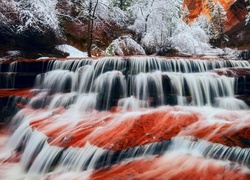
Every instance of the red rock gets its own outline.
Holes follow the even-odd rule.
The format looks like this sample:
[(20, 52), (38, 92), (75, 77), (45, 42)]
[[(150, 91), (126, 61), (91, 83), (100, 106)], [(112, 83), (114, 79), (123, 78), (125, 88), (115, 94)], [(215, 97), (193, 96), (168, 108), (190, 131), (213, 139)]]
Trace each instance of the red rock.
[(31, 90), (32, 89), (0, 89), (0, 98), (4, 97), (17, 96), (23, 97), (30, 98), (35, 96)]
[[(21, 153), (12, 152), (14, 153), (8, 158), (3, 160), (2, 162), (3, 164), (10, 163), (18, 163), (20, 161), (21, 157)], [(1, 158), (0, 160), (1, 162)]]
[(193, 113), (180, 113), (179, 110), (175, 110), (172, 108), (167, 108), (164, 110), (157, 110), (137, 115), (132, 115), (126, 118), (119, 124), (115, 124), (111, 127), (99, 133), (94, 137), (90, 140), (91, 144), (92, 144), (109, 149), (115, 150), (119, 150), (129, 148), (154, 142), (160, 142), (164, 140), (168, 140), (173, 137), (177, 135), (182, 129), (198, 120), (197, 114)]
[(230, 77), (250, 77), (250, 68), (225, 68), (227, 69), (222, 69), (212, 70), (215, 72), (219, 74), (220, 75), (224, 75)]
[(90, 178), (91, 180), (126, 179), (156, 179), (154, 180), (168, 179), (172, 180), (179, 179), (199, 179), (210, 180), (233, 179), (239, 179), (246, 180), (250, 178), (250, 174), (249, 170), (244, 171), (244, 168), (236, 165), (235, 166), (231, 166), (227, 163), (214, 160), (210, 160), (199, 157), (188, 155), (180, 154), (168, 153), (162, 157), (158, 157), (147, 159), (135, 160), (132, 162), (125, 163), (118, 165), (112, 166), (111, 168), (99, 170), (93, 173)]
[(177, 136), (193, 136), (207, 140), (216, 143), (220, 143), (229, 146), (233, 146), (250, 147), (249, 138), (250, 140), (250, 127), (249, 123), (250, 119), (250, 112), (244, 111), (240, 112), (234, 111), (230, 112), (226, 110), (217, 111), (209, 117), (205, 112), (200, 114), (196, 111), (179, 108), (167, 107), (157, 109), (153, 109), (140, 112), (123, 113), (118, 110), (114, 110), (111, 112), (101, 112), (95, 111), (87, 115), (85, 114), (80, 115), (78, 120), (74, 119), (72, 114), (72, 119), (64, 119), (70, 117), (66, 110), (63, 107), (56, 110), (50, 115), (40, 119), (36, 119), (36, 114), (46, 110), (34, 110), (26, 108), (24, 109), (24, 113), (33, 114), (34, 118), (30, 123), (31, 127), (40, 131), (50, 138), (49, 142), (53, 145), (64, 147), (72, 146), (73, 147), (83, 147), (87, 141), (96, 146), (116, 151), (155, 142), (159, 142), (170, 139)]
[[(231, 29), (238, 24), (245, 20), (245, 17), (247, 13), (247, 11), (245, 8), (245, 4), (244, 0), (236, 0), (238, 1), (232, 0), (219, 0), (223, 7), (226, 11), (227, 13), (227, 17), (228, 21), (226, 23), (225, 21), (226, 29), (227, 31)], [(209, 16), (209, 11), (206, 6), (206, 4), (208, 0), (184, 0), (184, 4), (186, 4), (190, 12), (190, 21), (192, 21), (197, 18), (200, 14), (204, 14), (207, 16)], [(214, 2), (217, 2), (217, 0), (214, 0)]]

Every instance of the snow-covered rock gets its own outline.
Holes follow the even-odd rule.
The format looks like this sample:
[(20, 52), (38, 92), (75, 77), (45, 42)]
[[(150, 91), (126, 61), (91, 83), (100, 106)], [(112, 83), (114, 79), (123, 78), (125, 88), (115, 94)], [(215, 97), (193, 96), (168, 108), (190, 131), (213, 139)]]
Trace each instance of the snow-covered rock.
[(128, 55), (145, 55), (145, 52), (143, 48), (135, 41), (130, 37), (128, 36), (122, 36), (117, 39), (116, 39), (109, 45), (105, 51), (106, 55), (111, 56), (117, 55), (121, 56)]
[(0, 57), (0, 61), (11, 60), (9, 59), (17, 58), (21, 56), (21, 51), (17, 50), (10, 50), (6, 52), (5, 51), (4, 56)]
[(210, 40), (208, 38), (204, 31), (199, 27), (193, 26), (195, 27), (190, 27), (186, 26), (185, 29), (180, 32), (174, 36), (172, 38), (173, 46), (182, 53), (186, 53), (196, 55), (201, 55), (206, 53), (212, 50), (211, 46), (208, 41)]
[(87, 57), (87, 53), (85, 52), (83, 52), (72, 46), (70, 45), (64, 44), (62, 45), (58, 45), (55, 47), (56, 49), (69, 54), (70, 55), (66, 57), (68, 58), (78, 58)]
[(224, 51), (223, 58), (230, 59), (238, 59), (239, 57), (240, 51), (236, 49), (226, 48), (224, 48), (223, 51)]
[(18, 56), (22, 53), (18, 50), (10, 50), (12, 51), (7, 51), (7, 54), (10, 56)]

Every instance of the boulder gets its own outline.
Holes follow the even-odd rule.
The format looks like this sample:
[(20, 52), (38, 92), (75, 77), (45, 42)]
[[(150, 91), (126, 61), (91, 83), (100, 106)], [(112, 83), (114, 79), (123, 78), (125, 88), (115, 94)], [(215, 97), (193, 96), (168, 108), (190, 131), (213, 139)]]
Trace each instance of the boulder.
[(137, 42), (133, 40), (130, 36), (125, 35), (123, 36), (122, 36), (117, 39), (116, 39), (107, 47), (106, 52), (105, 50), (106, 55), (112, 56), (116, 55), (121, 56), (138, 55), (145, 55), (145, 51), (144, 50)]

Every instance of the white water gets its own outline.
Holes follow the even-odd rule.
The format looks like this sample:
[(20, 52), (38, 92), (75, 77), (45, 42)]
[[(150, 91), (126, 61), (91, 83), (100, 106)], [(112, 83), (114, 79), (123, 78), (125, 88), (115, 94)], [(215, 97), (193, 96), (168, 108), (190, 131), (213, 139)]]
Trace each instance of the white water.
[[(63, 95), (52, 97), (58, 99), (50, 101), (55, 105), (56, 101), (59, 105), (79, 103), (82, 98), (81, 93), (88, 94), (92, 97), (87, 100), (86, 104), (92, 104), (91, 108), (94, 108), (94, 104), (98, 105), (103, 104), (96, 109), (107, 109), (111, 106), (120, 105), (128, 106), (129, 103), (117, 103), (121, 99), (127, 99), (132, 96), (139, 102), (145, 101), (139, 107), (144, 107), (164, 105), (169, 103), (164, 97), (170, 95), (165, 93), (164, 89), (171, 89), (171, 95), (176, 96), (177, 100), (176, 104), (183, 105), (211, 106), (232, 109), (242, 107), (247, 108), (247, 105), (240, 101), (234, 100), (235, 106), (224, 106), (223, 99), (233, 99), (235, 95), (234, 91), (237, 78), (232, 77), (220, 76), (215, 73), (205, 71), (216, 68), (233, 67), (249, 67), (249, 62), (245, 61), (205, 60), (195, 60), (173, 59), (169, 60), (158, 58), (145, 57), (145, 58), (136, 57), (128, 59), (116, 58), (105, 58), (94, 61), (85, 60), (51, 61), (49, 67), (54, 70), (38, 76), (36, 82), (36, 88), (42, 89), (48, 93), (69, 92), (77, 92), (76, 96), (72, 95), (72, 99), (62, 98)], [(170, 82), (170, 87), (165, 87), (162, 81), (162, 76), (168, 77)], [(95, 101), (93, 94), (97, 95)], [(50, 107), (59, 107), (54, 105), (50, 105)], [(60, 104), (59, 100), (65, 103)], [(138, 107), (136, 104), (134, 108)]]
[[(220, 76), (214, 73), (182, 73), (184, 74), (178, 73), (165, 73), (164, 75), (168, 76), (170, 79), (172, 87), (174, 90), (174, 94), (175, 92), (179, 98), (180, 96), (179, 105), (186, 105), (184, 99), (185, 96), (191, 96), (192, 100), (191, 104), (193, 105), (202, 106), (206, 105), (209, 106), (213, 106), (214, 104), (215, 98), (222, 97), (222, 98), (227, 97), (233, 98), (234, 94), (235, 78), (232, 78), (224, 76)], [(185, 94), (185, 90), (183, 90), (187, 88), (189, 92), (189, 94)], [(216, 103), (220, 105), (218, 106), (223, 108), (222, 103)], [(217, 99), (218, 102), (221, 99)]]
[[(80, 147), (70, 147), (66, 149), (51, 144), (57, 141), (63, 142), (69, 140), (68, 134), (73, 131), (80, 132), (92, 127), (82, 127), (77, 124), (94, 120), (99, 116), (100, 126), (84, 138), (91, 139), (103, 131), (117, 126), (131, 117), (137, 117), (138, 119), (149, 112), (154, 112), (154, 107), (161, 106), (157, 109), (168, 109), (168, 96), (176, 97), (176, 107), (182, 110), (172, 113), (195, 112), (201, 118), (194, 126), (190, 126), (178, 133), (179, 136), (184, 136), (195, 130), (195, 125), (204, 124), (204, 126), (223, 124), (231, 122), (217, 116), (233, 113), (235, 120), (240, 123), (234, 128), (240, 129), (249, 123), (248, 105), (235, 97), (235, 84), (238, 78), (222, 76), (207, 71), (215, 68), (236, 67), (250, 67), (249, 62), (245, 61), (205, 60), (193, 60), (175, 59), (167, 60), (162, 58), (140, 57), (128, 58), (130, 59), (116, 58), (105, 58), (93, 61), (87, 60), (51, 61), (48, 68), (48, 72), (37, 76), (35, 87), (39, 93), (28, 102), (28, 107), (19, 112), (14, 119), (12, 126), (18, 126), (7, 145), (14, 151), (20, 150), (22, 154), (18, 169), (19, 177), (27, 179), (47, 177), (48, 173), (58, 176), (66, 172), (76, 173), (86, 172), (86, 177), (99, 165), (102, 157), (107, 151), (88, 142)], [(202, 140), (193, 137), (189, 138), (178, 137), (171, 139), (171, 144), (159, 153), (181, 151), (182, 154), (190, 154), (208, 159), (217, 159), (230, 162), (249, 167), (249, 149), (237, 147), (230, 147), (209, 142), (211, 136), (219, 132), (219, 127)], [(129, 149), (125, 151), (124, 159), (118, 156), (117, 161), (131, 161), (139, 157), (150, 157), (156, 154), (159, 143), (155, 143)], [(30, 123), (45, 119), (44, 124), (52, 122), (51, 126), (46, 126), (45, 132), (49, 132), (62, 127), (59, 125), (65, 125), (64, 129), (60, 130), (56, 138), (52, 139), (30, 125)], [(105, 114), (113, 106), (121, 106), (121, 110), (117, 115)], [(104, 167), (116, 164), (108, 159)], [(13, 64), (9, 70), (14, 72), (18, 64)], [(66, 108), (62, 112), (58, 112), (62, 106)], [(163, 78), (169, 82), (164, 84)], [(98, 113), (104, 113), (101, 117)], [(110, 122), (105, 120), (111, 118)]]
[[(49, 111), (32, 110), (24, 109), (26, 115), (19, 114), (17, 117), (22, 123), (12, 136), (9, 142), (9, 148), (14, 150), (19, 149), (23, 149), (19, 170), (15, 172), (18, 173), (17, 177), (9, 174), (5, 170), (5, 177), (15, 180), (19, 178), (32, 179), (38, 179), (52, 175), (66, 177), (62, 174), (69, 171), (75, 175), (79, 175), (84, 172), (86, 178), (89, 173), (93, 172), (96, 167), (105, 167), (121, 162), (130, 162), (136, 159), (141, 158), (151, 157), (158, 154), (171, 153), (186, 155), (185, 154), (203, 158), (235, 163), (244, 167), (249, 167), (250, 152), (248, 148), (230, 147), (191, 137), (182, 137), (182, 133), (194, 130), (192, 126), (186, 128), (181, 132), (179, 137), (172, 138), (169, 143), (156, 143), (135, 147), (131, 149), (120, 152), (120, 156), (116, 157), (115, 162), (112, 158), (114, 154), (111, 152), (107, 154), (107, 150), (98, 147), (86, 142), (84, 146), (80, 147), (69, 147), (66, 149), (51, 145), (47, 141), (50, 139), (42, 133), (30, 127), (29, 123), (33, 120), (45, 118), (47, 122), (56, 121), (58, 125), (65, 123), (70, 124), (64, 130), (57, 139), (67, 138), (67, 134), (77, 126), (77, 120), (84, 118), (84, 113), (70, 109), (61, 114), (53, 114), (53, 110)], [(248, 124), (250, 119), (249, 111), (233, 111), (204, 107), (176, 107), (180, 110), (171, 112), (172, 108), (163, 106), (155, 109), (148, 109), (145, 111), (139, 110), (135, 112), (128, 112), (124, 111), (119, 114), (115, 115), (109, 123), (103, 125), (89, 136), (90, 140), (92, 135), (98, 135), (100, 131), (114, 127), (120, 123), (125, 121), (131, 117), (138, 118), (151, 112), (164, 110), (177, 115), (181, 113), (186, 114), (195, 112), (200, 114), (200, 122), (205, 126), (215, 124), (220, 124), (238, 122), (238, 125), (230, 130), (240, 129)], [(98, 112), (93, 112), (86, 116), (84, 121), (91, 120), (91, 117), (98, 115)], [(56, 126), (52, 124), (50, 128), (56, 130)], [(103, 155), (107, 161), (103, 161)], [(105, 120), (105, 115), (101, 117)], [(11, 169), (16, 167), (15, 164)], [(24, 170), (28, 170), (27, 174)], [(226, 119), (231, 118), (230, 121)]]
[[(79, 173), (86, 170), (89, 172), (94, 170), (96, 166), (107, 167), (114, 164), (114, 159), (112, 159), (115, 154), (104, 149), (94, 146), (87, 142), (84, 147), (70, 147), (66, 149), (59, 147), (50, 145), (45, 141), (47, 137), (38, 131), (29, 129), (25, 131), (25, 136), (28, 139), (21, 160), (21, 167), (25, 169), (21, 171), (29, 169), (26, 177), (34, 177), (38, 175), (43, 176), (50, 172), (75, 172)], [(189, 154), (189, 155), (222, 161), (232, 162), (250, 168), (250, 152), (249, 148), (231, 147), (225, 146), (189, 136), (185, 137), (180, 136), (164, 142), (148, 144), (149, 145), (135, 147), (127, 150), (121, 151), (118, 157), (116, 157), (115, 162), (131, 161), (139, 157), (149, 157), (153, 155), (168, 153), (173, 152), (179, 154)], [(18, 140), (16, 144), (20, 144), (24, 140)], [(12, 146), (9, 146), (15, 148), (18, 146)], [(11, 140), (15, 140), (13, 136)]]

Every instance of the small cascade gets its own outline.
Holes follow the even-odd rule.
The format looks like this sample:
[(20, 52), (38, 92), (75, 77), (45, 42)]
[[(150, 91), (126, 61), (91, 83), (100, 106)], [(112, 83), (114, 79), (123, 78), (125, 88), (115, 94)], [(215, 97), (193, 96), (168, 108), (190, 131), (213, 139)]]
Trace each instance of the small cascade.
[(153, 101), (154, 100), (156, 105), (163, 105), (164, 103), (164, 94), (162, 84), (162, 76), (160, 71), (155, 71), (157, 72), (149, 73), (141, 73), (135, 76), (135, 78), (133, 78), (131, 84), (132, 92), (131, 94), (140, 99), (145, 100), (150, 100), (151, 97)]
[[(72, 96), (71, 100), (59, 100), (70, 102), (71, 105), (75, 102), (79, 102), (78, 97), (82, 98), (81, 93), (86, 94), (95, 94), (96, 99), (91, 99), (92, 109), (95, 103), (97, 105), (93, 108), (106, 110), (113, 106), (123, 106), (132, 107), (128, 101), (134, 97), (138, 103), (132, 109), (139, 107), (144, 107), (165, 105), (169, 104), (207, 106), (211, 106), (225, 108), (231, 108), (247, 107), (247, 105), (231, 106), (224, 106), (219, 102), (225, 98), (233, 100), (235, 95), (234, 90), (236, 87), (237, 79), (233, 77), (220, 76), (215, 73), (205, 71), (216, 68), (233, 67), (246, 67), (250, 64), (246, 61), (206, 60), (171, 59), (144, 57), (146, 58), (136, 57), (132, 57), (128, 59), (124, 58), (104, 58), (95, 61), (85, 60), (76, 60), (62, 61), (56, 60), (48, 62), (48, 69), (52, 69), (46, 73), (38, 75), (36, 79), (35, 88), (40, 89), (44, 91), (48, 91), (49, 95), (56, 93), (74, 92), (78, 95)], [(46, 103), (54, 102), (58, 100), (49, 100)], [(47, 98), (50, 99), (57, 98), (59, 96)], [(70, 103), (64, 103), (67, 105)]]
[(9, 66), (8, 72), (17, 72), (17, 70), (18, 62), (16, 61), (14, 62), (12, 62)]
[(74, 105), (72, 105), (72, 108), (78, 110), (76, 111), (81, 111), (86, 112), (86, 111), (95, 109), (97, 106), (97, 93), (89, 93), (87, 94), (82, 94), (78, 96), (76, 101)]
[(72, 90), (73, 91), (79, 91), (79, 93), (87, 93), (91, 91), (89, 90), (93, 88), (94, 71), (94, 67), (90, 65), (85, 65), (87, 66), (83, 66), (77, 69), (78, 73), (76, 76), (78, 76), (73, 83)]
[[(171, 85), (173, 89), (173, 93), (177, 94), (178, 98), (178, 104), (183, 105), (187, 105), (185, 99), (185, 97), (190, 96), (192, 99), (191, 104), (193, 105), (200, 106), (209, 105), (207, 106), (212, 106), (215, 104), (215, 100), (219, 101), (218, 97), (219, 98), (223, 99), (228, 97), (233, 98), (234, 96), (235, 78), (231, 78), (223, 76), (220, 76), (214, 73), (183, 73), (185, 74), (177, 73), (166, 73), (164, 74), (170, 78)], [(219, 105), (219, 107), (223, 107), (221, 106)]]
[[(50, 102), (49, 103), (49, 110), (50, 109), (52, 110), (58, 108), (62, 106), (64, 107), (68, 107), (70, 105), (74, 103), (77, 96), (77, 93), (73, 92), (69, 92), (71, 93), (67, 93), (61, 94), (59, 93), (55, 95), (54, 96)], [(34, 97), (30, 103), (30, 104), (32, 107), (36, 106), (35, 103), (38, 103), (40, 99), (41, 100), (47, 99), (46, 98), (47, 93), (44, 94), (44, 97), (41, 92), (41, 98), (38, 98), (37, 102), (36, 102)], [(48, 104), (48, 103), (42, 102), (40, 101), (41, 103), (39, 104)], [(81, 95), (84, 96), (86, 95)], [(78, 104), (77, 102), (76, 104)]]
[[(250, 152), (249, 148), (231, 147), (216, 143), (212, 143), (192, 136), (181, 137), (175, 137), (165, 141), (147, 144), (147, 145), (133, 147), (128, 149), (113, 151), (105, 149), (92, 145), (88, 142), (82, 147), (72, 147), (64, 148), (51, 145), (47, 143), (48, 137), (41, 133), (35, 130), (34, 131), (26, 125), (19, 129), (25, 130), (17, 134), (21, 135), (17, 142), (10, 143), (11, 147), (23, 152), (21, 160), (21, 164), (28, 172), (28, 174), (44, 174), (54, 170), (57, 168), (64, 172), (68, 171), (79, 172), (86, 170), (92, 170), (106, 167), (110, 167), (125, 161), (132, 161), (140, 157), (151, 157), (157, 155), (162, 155), (166, 153), (173, 152), (181, 154), (187, 154), (200, 157), (222, 161), (227, 161), (241, 165), (250, 168)], [(13, 136), (11, 141), (14, 140), (14, 136)], [(25, 141), (22, 139), (25, 138)]]
[(94, 84), (94, 92), (97, 92), (98, 94), (98, 101), (105, 107), (100, 107), (106, 109), (107, 109), (112, 106), (114, 101), (117, 101), (117, 99), (125, 97), (127, 93), (126, 92), (127, 86), (126, 88), (126, 83), (125, 78), (121, 72), (119, 71), (112, 71), (101, 74), (95, 81)]
[(45, 74), (44, 77), (38, 76), (36, 84), (39, 87), (35, 87), (35, 88), (44, 90), (42, 89), (48, 90), (53, 93), (64, 92), (71, 89), (72, 83), (74, 77), (74, 73), (66, 70), (55, 70)]
[[(9, 124), (12, 135), (6, 145), (10, 155), (3, 163), (11, 162), (12, 158), (18, 158), (13, 164), (18, 164), (23, 177), (27, 179), (32, 178), (43, 179), (60, 176), (66, 172), (84, 174), (91, 179), (91, 173), (108, 172), (127, 164), (148, 161), (160, 167), (164, 167), (164, 158), (169, 158), (169, 154), (177, 154), (184, 158), (196, 159), (196, 161), (206, 161), (208, 166), (222, 165), (226, 169), (230, 169), (232, 165), (250, 174), (249, 128), (250, 118), (247, 86), (250, 82), (249, 77), (235, 73), (228, 74), (220, 72), (223, 67), (223, 72), (230, 68), (230, 72), (238, 68), (243, 69), (250, 68), (249, 61), (236, 60), (208, 59), (165, 58), (155, 57), (107, 57), (94, 60), (90, 59), (60, 60), (37, 61), (44, 67), (31, 71), (37, 76), (32, 75), (33, 89), (28, 89), (13, 99), (11, 104), (20, 109)], [(15, 74), (28, 72), (28, 65), (14, 62), (8, 68), (4, 65), (2, 69)], [(141, 171), (146, 174), (152, 171), (146, 171), (142, 167)], [(16, 82), (16, 77), (6, 81)], [(153, 178), (159, 176), (151, 174)], [(166, 172), (170, 169), (161, 170)], [(0, 154), (2, 150), (0, 146)]]
[(17, 70), (17, 67), (18, 63), (16, 62), (12, 62), (9, 66), (8, 70), (6, 74), (2, 74), (2, 76), (5, 76), (5, 78), (1, 80), (4, 81), (6, 88), (10, 88), (11, 89), (15, 88), (16, 77), (17, 73), (16, 74)]
[(204, 72), (210, 70), (223, 68), (230, 67), (249, 67), (249, 62), (242, 60), (220, 60), (222, 59), (214, 60), (207, 60), (185, 59), (177, 58), (169, 59), (154, 57), (132, 57), (126, 58), (112, 57), (107, 58), (102, 58), (98, 60), (94, 61), (90, 60), (69, 60), (65, 61), (55, 60), (50, 62), (48, 66), (47, 71), (61, 69), (66, 70), (75, 71), (81, 67), (87, 65), (92, 65), (95, 67), (97, 75), (98, 74), (113, 70), (124, 71), (130, 74), (137, 74), (143, 72), (150, 72), (159, 70), (159, 71), (191, 73), (192, 72)]
[(174, 138), (171, 142), (169, 149), (171, 151), (178, 151), (182, 153), (191, 153), (196, 156), (203, 156), (208, 158), (217, 159), (224, 161), (228, 161), (249, 167), (250, 167), (250, 153), (249, 148), (232, 147), (228, 147), (220, 144), (213, 144), (209, 142), (199, 139), (192, 137), (177, 137), (179, 138)]
[(215, 107), (224, 108), (222, 109), (236, 110), (249, 109), (248, 105), (243, 101), (233, 97), (225, 97), (223, 98), (217, 98), (215, 102)]
[(150, 104), (149, 101), (145, 100), (140, 100), (134, 97), (135, 96), (131, 96), (127, 98), (123, 98), (118, 101), (118, 106), (122, 107), (123, 111), (127, 111), (129, 110), (136, 111), (140, 109), (141, 108), (149, 107)]

